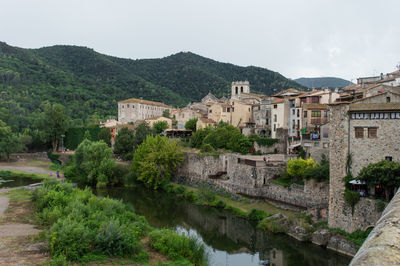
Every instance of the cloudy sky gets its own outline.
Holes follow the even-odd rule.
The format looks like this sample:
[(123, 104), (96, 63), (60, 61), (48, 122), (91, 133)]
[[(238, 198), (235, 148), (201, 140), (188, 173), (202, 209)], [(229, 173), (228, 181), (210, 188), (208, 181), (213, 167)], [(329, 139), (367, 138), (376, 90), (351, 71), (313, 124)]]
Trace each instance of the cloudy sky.
[(394, 71), (396, 65), (400, 63), (400, 0), (375, 1), (371, 0), (245, 0), (108, 0), (0, 0), (1, 7), (0, 24), (0, 40), (12, 45), (27, 48), (36, 48), (58, 44), (67, 44), (85, 46), (92, 48), (99, 52), (115, 56), (134, 59), (143, 58), (158, 58), (182, 51), (190, 51), (219, 61), (232, 63), (243, 66), (252, 65), (263, 67), (276, 71), (290, 78), (328, 76), (335, 76), (354, 80), (360, 76), (367, 76)]

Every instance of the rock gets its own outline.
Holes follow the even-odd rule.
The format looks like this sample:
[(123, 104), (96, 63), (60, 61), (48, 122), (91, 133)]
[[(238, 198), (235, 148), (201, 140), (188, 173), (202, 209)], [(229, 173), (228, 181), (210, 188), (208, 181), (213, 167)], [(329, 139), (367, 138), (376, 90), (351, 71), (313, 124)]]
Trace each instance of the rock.
[(294, 227), (291, 227), (288, 233), (288, 234), (294, 238), (299, 241), (307, 241), (310, 239), (310, 235), (307, 230), (307, 229), (302, 226), (298, 225)]
[(327, 246), (328, 243), (331, 237), (331, 233), (330, 231), (325, 229), (320, 229), (322, 230), (315, 231), (312, 235), (312, 243), (316, 244), (317, 245), (323, 246)]
[(352, 257), (357, 253), (358, 247), (356, 244), (348, 240), (343, 236), (341, 235), (333, 235), (329, 240), (327, 247), (327, 249), (329, 249)]

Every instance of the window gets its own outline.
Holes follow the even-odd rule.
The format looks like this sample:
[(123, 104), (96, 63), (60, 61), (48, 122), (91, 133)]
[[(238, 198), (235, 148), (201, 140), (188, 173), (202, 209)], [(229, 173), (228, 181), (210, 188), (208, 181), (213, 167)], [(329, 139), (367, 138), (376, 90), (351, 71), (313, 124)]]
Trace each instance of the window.
[(392, 157), (391, 156), (387, 156), (386, 155), (385, 160), (390, 162), (391, 160), (392, 162)]
[(212, 113), (212, 109), (211, 110), (210, 108), (209, 113)]
[(276, 131), (276, 124), (274, 124), (274, 129), (272, 130)]
[(234, 112), (234, 107), (232, 107), (232, 112)]
[(277, 122), (277, 115), (275, 113), (274, 118), (274, 122)]
[(249, 113), (251, 110), (249, 107), (248, 109)]
[(391, 119), (395, 119), (395, 113), (391, 113), (390, 116)]
[(329, 128), (323, 128), (323, 138), (328, 138), (329, 136)]
[(241, 93), (243, 93), (243, 87), (239, 88), (241, 89)]
[(230, 108), (227, 108), (227, 112), (230, 112)]
[(390, 97), (386, 97), (386, 102), (389, 103), (391, 102), (391, 98)]
[(292, 109), (292, 114), (295, 115), (296, 110), (294, 109)]
[(274, 109), (277, 109), (277, 104), (275, 104), (274, 107)]
[(131, 107), (129, 106), (131, 105), (127, 104), (127, 108)]
[(297, 109), (297, 117), (300, 117), (300, 111), (301, 110)]
[(368, 138), (377, 138), (377, 128), (368, 128)]
[(304, 118), (307, 118), (308, 116), (308, 115), (307, 111), (304, 111)]
[(389, 113), (384, 113), (384, 118), (387, 119), (389, 118)]
[(133, 106), (132, 104), (132, 108), (135, 108), (134, 104)]
[(312, 111), (312, 115), (310, 116), (315, 117), (321, 117), (321, 111)]
[(364, 129), (359, 127), (355, 128), (355, 138), (363, 138)]
[(122, 108), (124, 108), (124, 105), (122, 105)]
[(237, 96), (238, 92), (238, 87), (235, 87), (235, 93)]
[(324, 110), (324, 117), (327, 118), (328, 116), (328, 111), (326, 110)]

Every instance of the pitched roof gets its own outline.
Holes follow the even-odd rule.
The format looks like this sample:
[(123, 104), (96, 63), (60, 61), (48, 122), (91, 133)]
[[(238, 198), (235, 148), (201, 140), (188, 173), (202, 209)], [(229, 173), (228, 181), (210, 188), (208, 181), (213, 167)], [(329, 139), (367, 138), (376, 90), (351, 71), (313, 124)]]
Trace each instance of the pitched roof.
[(385, 111), (396, 110), (400, 110), (400, 103), (376, 103), (378, 104), (373, 103), (361, 104), (363, 103), (360, 103), (356, 104), (350, 104), (349, 106), (349, 110), (352, 111)]
[(298, 95), (302, 93), (302, 92), (298, 90), (293, 88), (289, 88), (289, 89), (279, 92), (271, 96), (277, 97), (284, 96), (290, 96), (298, 94), (296, 95)]
[(157, 120), (161, 118), (172, 120), (173, 119), (161, 116), (158, 116), (154, 117), (147, 118), (144, 120)]
[(131, 98), (129, 99), (124, 100), (117, 102), (120, 103), (138, 103), (148, 105), (158, 106), (160, 107), (171, 108), (171, 106), (169, 106), (163, 103), (159, 102), (152, 101), (148, 100), (139, 99), (135, 98)]

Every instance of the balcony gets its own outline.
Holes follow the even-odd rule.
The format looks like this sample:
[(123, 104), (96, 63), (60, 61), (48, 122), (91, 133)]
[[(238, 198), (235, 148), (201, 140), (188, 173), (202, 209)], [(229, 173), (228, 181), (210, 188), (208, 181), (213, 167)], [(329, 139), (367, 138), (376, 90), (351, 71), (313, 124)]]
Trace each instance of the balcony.
[(328, 118), (324, 117), (325, 118), (311, 118), (311, 124), (314, 125), (319, 125), (324, 124), (328, 122)]

